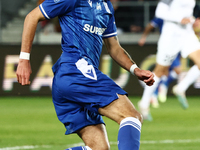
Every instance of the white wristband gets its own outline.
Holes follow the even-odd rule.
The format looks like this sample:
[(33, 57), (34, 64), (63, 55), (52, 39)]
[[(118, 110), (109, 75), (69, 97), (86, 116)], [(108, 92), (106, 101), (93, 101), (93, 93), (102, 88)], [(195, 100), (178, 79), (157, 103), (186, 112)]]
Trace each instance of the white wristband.
[(134, 72), (135, 69), (139, 67), (135, 64), (133, 64), (130, 68), (130, 74), (131, 72), (134, 76), (135, 75)]
[(30, 53), (24, 52), (20, 52), (20, 54), (19, 58), (22, 59), (29, 60), (30, 58)]

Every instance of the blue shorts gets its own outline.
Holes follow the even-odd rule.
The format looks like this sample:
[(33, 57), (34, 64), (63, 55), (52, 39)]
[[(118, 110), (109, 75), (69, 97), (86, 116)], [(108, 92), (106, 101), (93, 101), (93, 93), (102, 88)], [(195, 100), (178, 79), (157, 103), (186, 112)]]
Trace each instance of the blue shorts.
[(123, 90), (111, 79), (106, 75), (99, 70), (88, 63), (85, 59), (80, 59), (82, 60), (75, 62), (61, 63), (55, 64), (53, 68), (54, 72), (54, 76), (52, 90), (53, 101), (58, 118), (66, 127), (66, 133), (64, 134), (69, 134), (74, 133), (78, 130), (86, 126), (91, 125), (100, 124), (104, 123), (102, 116), (98, 113), (98, 109), (102, 107), (106, 106), (118, 98), (117, 94), (126, 95), (124, 94), (128, 94)]

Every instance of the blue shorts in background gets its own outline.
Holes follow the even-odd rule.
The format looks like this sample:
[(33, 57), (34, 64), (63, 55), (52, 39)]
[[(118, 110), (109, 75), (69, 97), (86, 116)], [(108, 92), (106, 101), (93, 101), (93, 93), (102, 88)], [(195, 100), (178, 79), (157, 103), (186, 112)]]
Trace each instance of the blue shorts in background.
[(170, 71), (177, 67), (181, 65), (181, 61), (180, 63), (181, 59), (180, 61), (181, 57), (181, 55), (180, 52), (172, 63), (169, 69)]

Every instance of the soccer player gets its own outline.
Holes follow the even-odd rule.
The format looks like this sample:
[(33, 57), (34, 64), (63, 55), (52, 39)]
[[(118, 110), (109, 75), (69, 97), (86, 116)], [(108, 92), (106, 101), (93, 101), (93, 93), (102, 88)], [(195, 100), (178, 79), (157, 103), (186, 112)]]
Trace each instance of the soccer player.
[[(194, 22), (193, 11), (196, 1), (194, 0), (160, 0), (157, 6), (156, 11), (156, 17), (160, 18), (164, 20), (164, 24), (162, 30), (162, 32), (158, 42), (157, 61), (156, 68), (152, 71), (156, 74), (154, 78), (155, 82), (153, 86), (149, 87), (146, 86), (144, 90), (143, 95), (139, 104), (143, 116), (148, 118), (150, 111), (149, 107), (150, 103), (150, 98), (155, 89), (160, 81), (160, 79), (164, 74), (168, 74), (169, 67), (180, 51), (183, 58), (189, 57), (197, 66), (198, 71), (200, 71), (200, 44), (194, 32), (192, 25)], [(187, 100), (183, 97), (183, 93), (182, 93), (177, 90), (176, 93), (184, 109), (188, 107)]]
[[(169, 74), (167, 75), (163, 75), (160, 82), (157, 87), (152, 96), (151, 97), (151, 101), (152, 107), (157, 108), (159, 107), (158, 98), (160, 102), (164, 102), (167, 100), (167, 96), (168, 88), (170, 84), (171, 83), (175, 80), (176, 80), (181, 71), (180, 64), (180, 57), (181, 59), (180, 53), (176, 58), (171, 65), (169, 69)], [(145, 44), (146, 40), (146, 39), (149, 34), (153, 29), (158, 28), (160, 32), (161, 33), (163, 25), (163, 20), (159, 18), (154, 17), (147, 25), (139, 41), (138, 42), (139, 45), (142, 46)], [(149, 120), (151, 120), (149, 115), (148, 121)]]
[(29, 60), (32, 43), (38, 22), (42, 20), (54, 18), (58, 15), (62, 32), (62, 40), (61, 45), (63, 53), (53, 67), (54, 76), (52, 90), (53, 101), (58, 118), (62, 122), (66, 128), (66, 134), (76, 133), (86, 145), (67, 149), (68, 150), (108, 150), (110, 146), (108, 140), (104, 122), (102, 118), (102, 114), (120, 124), (118, 135), (118, 144), (119, 150), (139, 150), (140, 142), (140, 136), (142, 117), (128, 98), (127, 93), (123, 90), (112, 80), (98, 69), (100, 56), (103, 43), (104, 42), (109, 54), (120, 66), (129, 71), (150, 86), (154, 84), (153, 73), (147, 70), (141, 70), (129, 56), (125, 50), (120, 45), (117, 39), (116, 26), (114, 16), (114, 10), (109, 0), (46, 0), (33, 10), (26, 16), (23, 30), (20, 57), (16, 73), (18, 81), (21, 85), (26, 85), (30, 84), (31, 65)]
[(147, 26), (145, 28), (143, 33), (139, 41), (138, 42), (139, 46), (144, 46), (145, 42), (146, 44), (146, 39), (149, 34), (153, 29), (158, 28), (160, 32), (162, 31), (163, 21), (162, 19), (155, 17), (147, 24)]
[[(178, 98), (179, 99), (186, 99), (187, 102), (187, 100), (185, 94), (185, 93), (192, 83), (194, 83), (200, 75), (200, 72), (197, 65), (193, 65), (187, 73), (185, 77), (176, 85), (173, 87), (172, 91)], [(197, 18), (194, 23), (193, 26), (194, 31), (196, 35), (198, 38), (199, 40), (200, 26), (200, 18), (199, 20), (200, 15), (200, 11), (199, 7), (195, 7), (197, 8), (196, 11), (197, 13), (195, 17), (197, 17)]]

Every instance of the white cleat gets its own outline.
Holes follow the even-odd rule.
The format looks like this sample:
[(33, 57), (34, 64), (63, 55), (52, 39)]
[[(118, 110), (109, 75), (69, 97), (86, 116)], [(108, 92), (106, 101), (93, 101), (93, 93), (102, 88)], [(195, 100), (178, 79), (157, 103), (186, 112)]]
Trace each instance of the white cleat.
[(183, 108), (183, 109), (187, 109), (189, 107), (188, 102), (186, 98), (185, 93), (183, 92), (178, 91), (177, 85), (175, 85), (172, 89), (173, 94), (178, 98), (178, 100)]
[(158, 97), (159, 101), (163, 103), (166, 102), (167, 98), (168, 87), (166, 85), (162, 84), (160, 84), (159, 89)]
[(150, 102), (151, 102), (151, 106), (154, 108), (159, 108), (159, 103), (157, 97), (157, 95), (152, 95)]
[(138, 107), (141, 114), (143, 118), (143, 120), (152, 121), (153, 119), (150, 113), (150, 109), (148, 108), (142, 108), (140, 104), (140, 100), (138, 103)]

